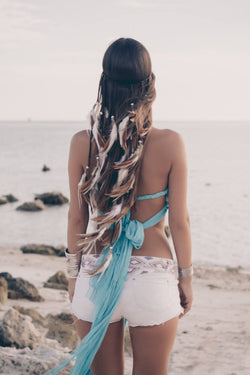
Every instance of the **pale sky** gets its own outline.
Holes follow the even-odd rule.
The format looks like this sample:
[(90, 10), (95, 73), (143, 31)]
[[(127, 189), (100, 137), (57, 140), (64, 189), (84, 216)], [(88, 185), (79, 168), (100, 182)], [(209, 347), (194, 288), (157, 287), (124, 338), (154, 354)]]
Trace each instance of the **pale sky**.
[(88, 112), (96, 100), (98, 83), (102, 69), (102, 57), (110, 42), (120, 37), (131, 37), (143, 43), (150, 52), (153, 68), (156, 78), (157, 97), (153, 107), (153, 119), (161, 120), (250, 120), (250, 0), (104, 0), (100, 1), (68, 0), (0, 0), (0, 120), (25, 120), (29, 117), (33, 120), (85, 120)]

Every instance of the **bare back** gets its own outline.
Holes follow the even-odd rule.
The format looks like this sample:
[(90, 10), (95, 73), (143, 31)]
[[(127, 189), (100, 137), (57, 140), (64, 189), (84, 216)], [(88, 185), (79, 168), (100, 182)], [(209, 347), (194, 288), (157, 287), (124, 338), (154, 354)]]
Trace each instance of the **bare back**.
[[(168, 186), (169, 180), (169, 173), (172, 165), (171, 144), (171, 140), (173, 137), (173, 131), (166, 129), (158, 129), (153, 127), (149, 135), (144, 151), (142, 164), (139, 178), (138, 191), (138, 195), (151, 194), (164, 190)], [(134, 255), (150, 255), (154, 256), (172, 258), (172, 256), (169, 243), (164, 230), (165, 217), (161, 221), (154, 226), (144, 231), (144, 243), (140, 249), (134, 249), (132, 253)], [(154, 199), (136, 201), (135, 205), (135, 209), (132, 209), (131, 218), (143, 222), (154, 215), (163, 208), (165, 201), (165, 195)]]
[[(182, 138), (179, 133), (169, 129), (160, 129), (152, 127), (145, 145), (139, 179), (138, 188), (138, 195), (151, 194), (162, 191), (168, 187), (169, 215), (169, 220), (175, 224), (181, 223), (188, 216), (186, 205), (187, 175), (185, 147)], [(165, 220), (164, 218), (154, 226), (145, 230), (144, 235), (144, 242), (140, 249), (133, 249), (132, 255), (148, 255), (160, 257), (172, 258), (170, 246), (164, 230), (164, 224)], [(136, 219), (143, 222), (155, 214), (163, 208), (165, 203), (165, 195), (154, 199), (136, 201), (134, 206), (131, 210), (131, 219)], [(75, 147), (71, 150), (75, 153), (83, 171), (88, 163), (89, 138), (86, 131), (80, 131), (73, 136)], [(80, 180), (80, 172), (79, 175), (72, 177), (72, 180)], [(98, 253), (103, 249), (97, 245), (95, 251)], [(82, 214), (86, 215), (86, 208), (82, 210)], [(69, 165), (69, 173), (74, 174), (71, 170)], [(71, 205), (76, 208), (77, 202)]]

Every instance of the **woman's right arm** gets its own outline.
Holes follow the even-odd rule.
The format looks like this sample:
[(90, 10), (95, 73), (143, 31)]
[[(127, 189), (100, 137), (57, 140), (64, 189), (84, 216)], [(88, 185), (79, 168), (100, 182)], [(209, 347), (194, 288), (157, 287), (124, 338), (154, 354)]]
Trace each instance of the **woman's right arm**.
[[(171, 150), (172, 159), (171, 168), (169, 174), (169, 226), (176, 254), (178, 265), (181, 268), (188, 268), (192, 265), (191, 242), (191, 238), (190, 219), (187, 207), (187, 160), (185, 147), (183, 139), (179, 133), (173, 131), (172, 135)], [(192, 284), (192, 276), (179, 278), (179, 284), (178, 284), (180, 293), (181, 303), (184, 309), (184, 314), (188, 312), (191, 308), (193, 299)]]

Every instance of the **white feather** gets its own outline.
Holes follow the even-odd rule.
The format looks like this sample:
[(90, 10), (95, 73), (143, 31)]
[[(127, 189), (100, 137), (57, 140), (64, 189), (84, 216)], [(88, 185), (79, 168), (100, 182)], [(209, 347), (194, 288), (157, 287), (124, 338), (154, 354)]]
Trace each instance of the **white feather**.
[(101, 224), (105, 224), (108, 221), (119, 215), (121, 212), (122, 205), (121, 203), (119, 204), (117, 206), (117, 204), (112, 207), (112, 208), (107, 214), (103, 215), (103, 220), (102, 220), (97, 223)]
[(95, 245), (95, 241), (91, 241), (93, 242), (90, 242), (86, 248), (86, 249), (83, 250), (83, 252), (85, 255), (90, 253), (93, 248)]
[(102, 151), (99, 155), (100, 165), (100, 171), (102, 171), (104, 165), (107, 155), (106, 153), (102, 153)]
[(106, 258), (101, 267), (93, 273), (93, 277), (94, 276), (100, 273), (100, 275), (98, 279), (98, 283), (99, 282), (103, 275), (106, 270), (110, 264), (112, 259), (112, 248), (110, 248), (110, 250), (107, 256), (106, 257)]
[(134, 175), (133, 178), (132, 177), (131, 182), (127, 189), (128, 189), (128, 191), (134, 187), (135, 179)]
[(112, 253), (108, 254), (108, 255), (105, 261), (103, 268), (99, 269), (101, 270), (101, 273), (98, 279), (98, 283), (99, 282), (103, 275), (106, 270), (110, 264), (112, 259)]
[(105, 106), (104, 110), (105, 114), (105, 118), (108, 118), (109, 116), (109, 112), (107, 108)]
[(99, 151), (101, 148), (101, 147), (99, 143), (98, 136), (98, 130), (99, 122), (97, 118), (96, 117), (96, 121), (94, 122), (92, 130), (94, 138), (96, 142), (98, 149)]
[(109, 151), (113, 145), (117, 138), (117, 127), (114, 118), (112, 117), (111, 119), (112, 127), (109, 139), (109, 144), (106, 150), (100, 152), (100, 156), (103, 158)]
[(121, 184), (128, 175), (128, 169), (126, 168), (122, 168), (120, 169), (119, 169), (117, 181), (115, 185), (115, 189), (116, 188), (120, 187)]
[(95, 184), (96, 184), (100, 177), (100, 169), (98, 168), (89, 187), (89, 190), (91, 190)]
[(113, 163), (116, 165), (119, 165), (121, 163), (125, 160), (127, 155), (124, 153), (119, 161)]
[(122, 143), (124, 132), (129, 122), (129, 116), (127, 116), (120, 122), (119, 127), (119, 131), (118, 129), (119, 135), (119, 141), (122, 148), (123, 146), (123, 141)]

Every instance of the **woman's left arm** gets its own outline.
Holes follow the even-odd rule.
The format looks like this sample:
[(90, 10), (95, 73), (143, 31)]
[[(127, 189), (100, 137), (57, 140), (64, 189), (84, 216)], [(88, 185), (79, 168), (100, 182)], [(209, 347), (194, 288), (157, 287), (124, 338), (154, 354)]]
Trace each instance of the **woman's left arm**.
[[(82, 199), (81, 205), (79, 205), (78, 196), (78, 185), (87, 163), (88, 157), (89, 139), (86, 131), (79, 131), (73, 135), (71, 140), (68, 161), (68, 171), (70, 195), (70, 204), (68, 212), (67, 239), (68, 253), (78, 253), (78, 259), (80, 264), (81, 254), (78, 249), (77, 242), (80, 238), (78, 234), (86, 233), (89, 217), (88, 204)], [(76, 278), (69, 278), (69, 295), (70, 301), (72, 301)]]

